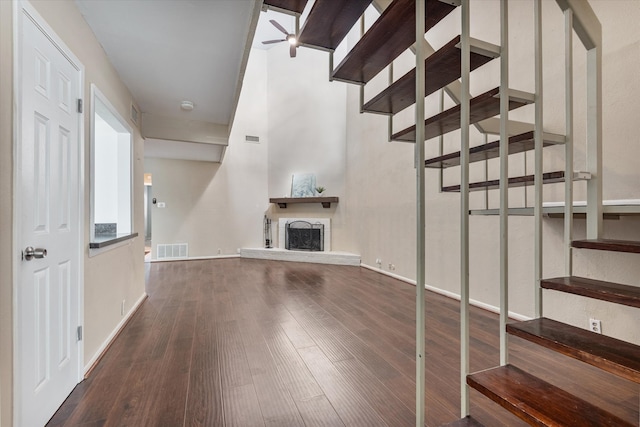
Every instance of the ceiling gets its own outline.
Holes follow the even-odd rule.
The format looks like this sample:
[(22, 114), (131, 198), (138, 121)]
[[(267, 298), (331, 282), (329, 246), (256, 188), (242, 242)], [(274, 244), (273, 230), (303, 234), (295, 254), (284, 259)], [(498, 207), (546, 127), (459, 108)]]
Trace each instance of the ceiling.
[[(239, 96), (250, 48), (267, 49), (277, 44), (264, 45), (261, 41), (285, 38), (283, 34), (268, 21), (274, 19), (291, 33), (295, 32), (295, 17), (272, 10), (260, 12), (263, 0), (75, 0), (76, 4), (140, 109), (143, 117), (142, 134), (146, 139), (144, 156), (203, 159), (202, 143), (226, 145), (231, 128)], [(181, 110), (180, 103), (185, 100), (193, 102), (195, 108), (189, 112)], [(212, 161), (221, 161), (225, 150), (219, 150), (210, 155)], [(302, 23), (313, 2), (311, 0), (301, 18)], [(196, 128), (202, 130), (197, 135), (192, 131)], [(173, 141), (174, 145), (163, 143), (164, 140)], [(187, 152), (195, 147), (194, 155)]]
[[(130, 0), (124, 1), (102, 0), (76, 0), (76, 4), (104, 49), (109, 59), (132, 94), (142, 113), (187, 120), (194, 120), (223, 125), (229, 125), (233, 117), (248, 51), (256, 24), (253, 16), (260, 10), (261, 0)], [(179, 109), (182, 100), (192, 101), (195, 107), (190, 113)]]

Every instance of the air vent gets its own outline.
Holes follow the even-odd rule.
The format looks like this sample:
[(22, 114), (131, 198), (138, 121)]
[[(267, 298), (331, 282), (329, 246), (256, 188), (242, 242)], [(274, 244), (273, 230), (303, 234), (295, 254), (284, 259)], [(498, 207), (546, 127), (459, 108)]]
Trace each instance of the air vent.
[(158, 244), (156, 247), (156, 255), (158, 260), (163, 259), (186, 259), (188, 256), (188, 243), (178, 243), (176, 244)]
[(245, 140), (245, 142), (250, 143), (259, 144), (260, 142), (259, 137), (257, 136), (246, 135)]

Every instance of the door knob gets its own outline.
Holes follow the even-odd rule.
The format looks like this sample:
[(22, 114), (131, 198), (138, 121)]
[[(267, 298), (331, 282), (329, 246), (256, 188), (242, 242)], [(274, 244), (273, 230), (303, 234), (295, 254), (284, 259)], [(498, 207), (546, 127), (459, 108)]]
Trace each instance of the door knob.
[(47, 250), (43, 248), (34, 248), (30, 246), (24, 250), (23, 255), (23, 259), (27, 260), (28, 261), (35, 258), (36, 259), (41, 259), (46, 257), (47, 255)]

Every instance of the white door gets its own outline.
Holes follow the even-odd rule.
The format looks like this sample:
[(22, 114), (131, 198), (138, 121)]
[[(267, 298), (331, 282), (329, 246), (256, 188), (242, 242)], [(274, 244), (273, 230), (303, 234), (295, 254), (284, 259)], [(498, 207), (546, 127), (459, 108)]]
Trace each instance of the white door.
[[(18, 142), (18, 170), (16, 186), (19, 203), (17, 241), (24, 253), (19, 265), (17, 287), (17, 330), (16, 390), (18, 407), (16, 415), (19, 425), (27, 427), (44, 425), (80, 380), (80, 356), (77, 329), (79, 322), (80, 240), (79, 190), (80, 152), (79, 141), (80, 115), (77, 111), (77, 100), (80, 96), (81, 72), (56, 46), (25, 10), (21, 10), (19, 31), (20, 79), (20, 132)], [(27, 247), (35, 248), (35, 254), (30, 255)]]

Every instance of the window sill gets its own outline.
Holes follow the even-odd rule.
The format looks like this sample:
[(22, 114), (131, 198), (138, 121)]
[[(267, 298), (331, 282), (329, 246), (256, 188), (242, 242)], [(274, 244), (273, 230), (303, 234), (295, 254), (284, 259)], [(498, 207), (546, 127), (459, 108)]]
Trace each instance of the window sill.
[(98, 249), (102, 248), (122, 242), (127, 240), (132, 239), (138, 236), (137, 232), (129, 234), (113, 234), (97, 235), (89, 244), (89, 249)]

